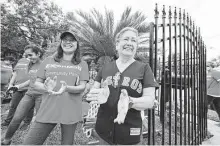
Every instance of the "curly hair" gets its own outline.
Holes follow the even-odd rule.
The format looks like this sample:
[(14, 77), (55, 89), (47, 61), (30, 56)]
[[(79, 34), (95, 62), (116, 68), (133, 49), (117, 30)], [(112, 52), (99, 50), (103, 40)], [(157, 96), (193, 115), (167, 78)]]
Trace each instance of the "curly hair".
[[(41, 53), (40, 54), (39, 58), (42, 58), (44, 52), (40, 49), (41, 48), (35, 45), (31, 44), (32, 45), (27, 45), (24, 49), (24, 51), (30, 49), (36, 54), (37, 54)], [(28, 72), (33, 65), (33, 63), (31, 62), (29, 62), (28, 67)]]
[(36, 54), (40, 53), (40, 56), (39, 56), (41, 59), (44, 53), (41, 48), (35, 45), (31, 44), (26, 46), (25, 45), (24, 51), (28, 49), (30, 49)]

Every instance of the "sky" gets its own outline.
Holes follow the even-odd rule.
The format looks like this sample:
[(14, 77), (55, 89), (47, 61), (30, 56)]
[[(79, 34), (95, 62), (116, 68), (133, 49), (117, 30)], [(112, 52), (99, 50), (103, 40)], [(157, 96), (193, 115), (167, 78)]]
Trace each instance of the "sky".
[(209, 60), (219, 55), (220, 55), (220, 43), (219, 45), (220, 37), (220, 23), (219, 18), (220, 10), (219, 6), (220, 0), (51, 0), (63, 9), (64, 12), (73, 11), (79, 9), (89, 12), (93, 7), (103, 12), (105, 7), (108, 9), (113, 11), (117, 20), (119, 19), (122, 13), (126, 6), (132, 6), (133, 12), (137, 10), (141, 11), (146, 14), (148, 18), (147, 18), (149, 22), (154, 20), (154, 13), (155, 3), (158, 3), (158, 7), (161, 8), (165, 4), (167, 11), (169, 6), (172, 8), (176, 7), (178, 8), (185, 9), (189, 14), (195, 22), (196, 25), (200, 27), (202, 36), (204, 40), (208, 50), (207, 56)]
[(119, 19), (126, 6), (131, 6), (133, 11), (133, 12), (137, 10), (142, 12), (148, 16), (147, 21), (151, 22), (154, 21), (154, 15), (155, 3), (158, 3), (158, 7), (161, 9), (164, 4), (166, 7), (166, 11), (170, 5), (172, 9), (176, 6), (178, 8), (185, 9), (189, 14), (195, 22), (195, 25), (200, 27), (202, 36), (204, 40), (208, 50), (208, 59), (210, 59), (219, 55), (220, 55), (220, 43), (219, 45), (220, 37), (220, 22), (219, 18), (220, 10), (219, 6), (220, 0), (50, 0), (57, 4), (65, 12), (70, 12), (81, 9), (81, 10), (89, 12), (93, 7), (100, 11), (104, 12), (105, 7), (110, 10), (114, 12), (116, 20), (120, 20)]

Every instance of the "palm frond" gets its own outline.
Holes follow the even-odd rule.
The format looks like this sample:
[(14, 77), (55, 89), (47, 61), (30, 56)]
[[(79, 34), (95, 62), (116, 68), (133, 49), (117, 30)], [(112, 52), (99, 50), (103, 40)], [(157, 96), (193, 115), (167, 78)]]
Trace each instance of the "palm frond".
[(77, 13), (81, 18), (82, 19), (81, 23), (87, 24), (88, 27), (90, 27), (92, 31), (96, 31), (100, 33), (101, 33), (100, 28), (99, 26), (93, 18), (92, 15), (89, 14), (85, 12), (78, 10)]
[(112, 35), (113, 34), (114, 26), (114, 13), (113, 12), (108, 10), (105, 8), (105, 13), (106, 21), (105, 19), (106, 28), (106, 32), (108, 35)]
[(73, 22), (72, 23), (72, 27), (77, 33), (77, 35), (81, 43), (80, 46), (83, 52), (85, 53), (92, 52), (98, 56), (113, 56), (115, 53), (115, 36), (119, 31), (125, 27), (129, 27), (128, 26), (136, 28), (139, 32), (145, 32), (149, 31), (149, 29), (148, 25), (145, 21), (146, 17), (143, 13), (138, 11), (132, 14), (132, 10), (131, 7), (127, 7), (123, 13), (122, 14), (120, 21), (115, 25), (114, 17), (114, 13), (106, 8), (104, 14), (100, 13), (101, 12), (94, 8), (88, 13), (82, 11), (78, 11), (76, 12), (79, 19), (77, 19)]

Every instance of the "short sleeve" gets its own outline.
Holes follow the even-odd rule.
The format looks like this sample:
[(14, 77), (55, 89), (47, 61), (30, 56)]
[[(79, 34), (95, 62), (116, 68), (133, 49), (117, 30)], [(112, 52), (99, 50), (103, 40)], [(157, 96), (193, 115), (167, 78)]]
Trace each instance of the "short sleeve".
[(143, 88), (152, 87), (158, 87), (158, 84), (155, 79), (152, 71), (149, 65), (150, 64), (146, 64), (144, 68), (144, 72), (143, 83)]
[(89, 81), (89, 74), (88, 65), (84, 60), (82, 63), (82, 68), (80, 76), (80, 80), (83, 81)]
[(45, 80), (46, 78), (45, 74), (46, 70), (46, 65), (48, 64), (49, 58), (45, 58), (41, 64), (38, 70), (37, 74), (37, 78), (40, 78)]
[(103, 66), (98, 72), (96, 77), (95, 80), (96, 81), (100, 83), (101, 83), (102, 78), (102, 74)]
[[(19, 60), (18, 61), (13, 69), (13, 71), (17, 71), (19, 68), (20, 64), (21, 64), (24, 62), (24, 58), (23, 58)], [(27, 64), (28, 64), (28, 63), (27, 62)]]
[(14, 72), (18, 70), (18, 68), (19, 60), (13, 69)]
[(220, 71), (216, 69), (215, 69), (211, 72), (211, 76), (217, 80), (220, 79)]

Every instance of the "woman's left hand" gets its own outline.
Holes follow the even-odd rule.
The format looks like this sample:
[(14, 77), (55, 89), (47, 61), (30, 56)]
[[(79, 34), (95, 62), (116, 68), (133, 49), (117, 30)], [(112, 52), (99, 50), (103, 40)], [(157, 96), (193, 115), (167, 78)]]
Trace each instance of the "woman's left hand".
[(60, 89), (58, 90), (60, 91), (55, 92), (57, 91), (52, 91), (51, 90), (50, 95), (59, 95), (65, 92), (67, 87), (67, 83), (64, 81), (60, 81), (61, 85), (62, 84)]

